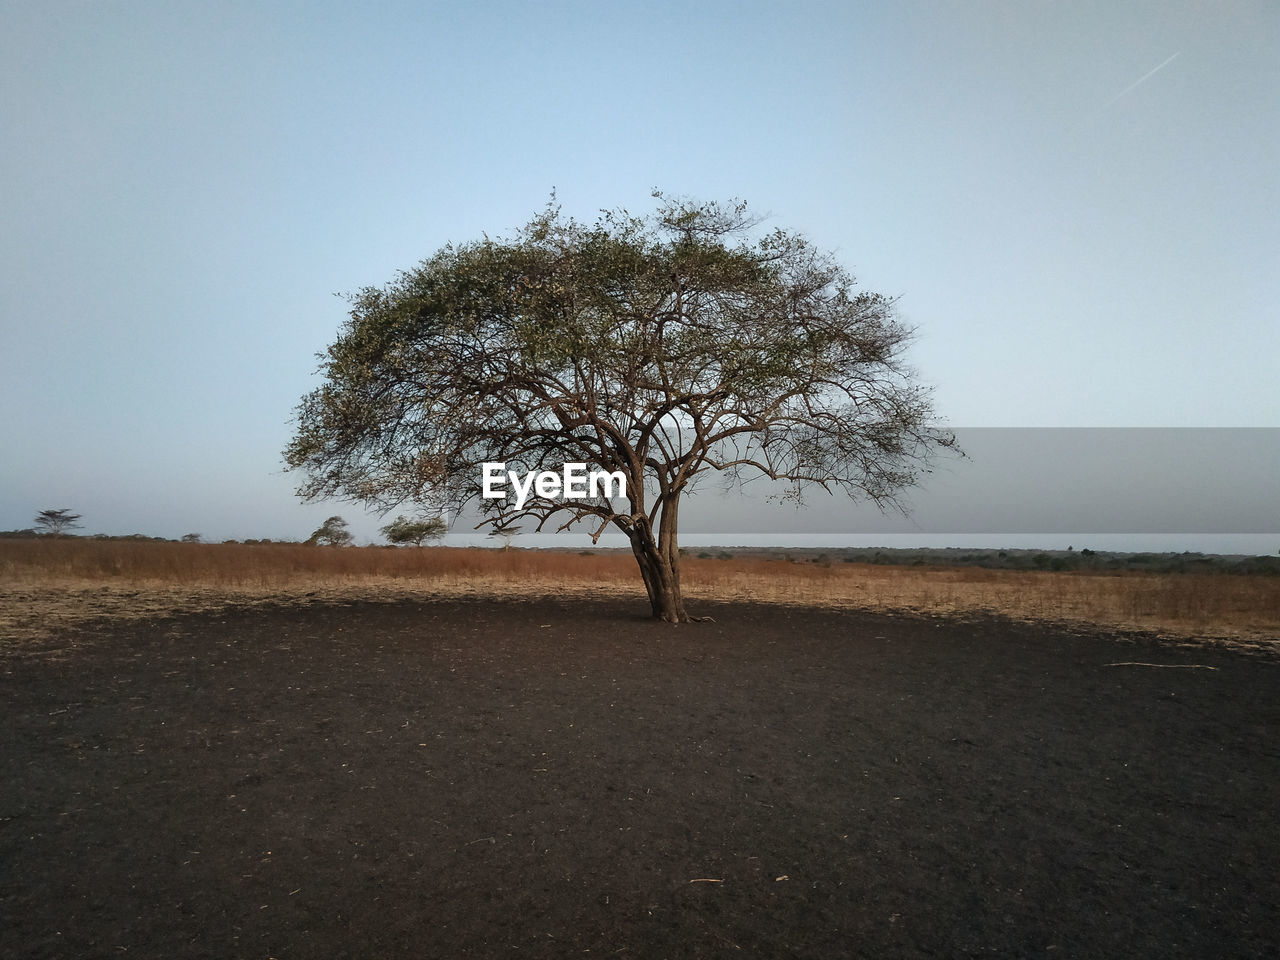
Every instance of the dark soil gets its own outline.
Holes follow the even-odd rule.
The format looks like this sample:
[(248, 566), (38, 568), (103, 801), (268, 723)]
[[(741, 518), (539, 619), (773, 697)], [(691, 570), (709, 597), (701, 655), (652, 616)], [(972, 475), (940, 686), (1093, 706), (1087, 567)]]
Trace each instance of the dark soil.
[[(5, 957), (430, 958), (483, 957), (1276, 957), (1280, 944), (1280, 663), (1219, 648), (1188, 648), (990, 620), (962, 622), (775, 606), (699, 604), (718, 622), (670, 628), (644, 619), (645, 603), (537, 600), (258, 607), (132, 623), (102, 623), (59, 636), (52, 652), (0, 661), (0, 954)], [(1216, 668), (1114, 665), (1126, 661)]]

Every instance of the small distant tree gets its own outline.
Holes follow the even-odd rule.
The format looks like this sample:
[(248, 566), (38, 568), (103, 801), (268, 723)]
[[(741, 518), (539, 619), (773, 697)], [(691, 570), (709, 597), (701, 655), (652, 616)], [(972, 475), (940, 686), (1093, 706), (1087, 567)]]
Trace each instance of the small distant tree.
[(199, 533), (187, 533), (181, 537), (181, 542), (190, 543), (198, 543), (202, 542), (202, 535)]
[(421, 547), (424, 541), (435, 541), (441, 539), (447, 531), (449, 524), (441, 517), (430, 517), (411, 519), (399, 515), (394, 521), (380, 528), (380, 530), (389, 542), (398, 545), (411, 544)]
[(493, 539), (501, 540), (503, 550), (510, 550), (513, 539), (521, 533), (521, 526), (500, 526), (493, 530), (489, 535)]
[(308, 544), (316, 545), (345, 546), (352, 542), (353, 537), (347, 528), (348, 524), (342, 517), (336, 515), (327, 519), (310, 537), (307, 541)]
[(35, 521), (38, 532), (49, 534), (56, 537), (61, 536), (66, 530), (81, 528), (78, 522), (83, 515), (72, 513), (69, 508), (44, 510), (37, 514)]

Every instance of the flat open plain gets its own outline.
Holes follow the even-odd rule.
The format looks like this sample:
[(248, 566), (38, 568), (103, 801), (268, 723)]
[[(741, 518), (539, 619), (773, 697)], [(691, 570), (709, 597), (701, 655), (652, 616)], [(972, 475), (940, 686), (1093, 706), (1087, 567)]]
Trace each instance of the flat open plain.
[(716, 621), (674, 628), (649, 621), (643, 599), (468, 599), (247, 606), (64, 626), (38, 647), (0, 659), (0, 955), (7, 957), (782, 957), (1273, 957), (1280, 949), (1280, 659), (1243, 651), (984, 618), (955, 619), (780, 605), (698, 602)]

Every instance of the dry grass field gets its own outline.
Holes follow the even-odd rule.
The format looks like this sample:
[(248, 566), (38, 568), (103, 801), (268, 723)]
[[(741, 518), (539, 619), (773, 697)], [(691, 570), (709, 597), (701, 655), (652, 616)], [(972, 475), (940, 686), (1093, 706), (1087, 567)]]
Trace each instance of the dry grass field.
[[(142, 616), (235, 603), (307, 601), (323, 598), (399, 599), (420, 597), (572, 595), (645, 598), (634, 560), (626, 551), (573, 552), (460, 548), (337, 548), (287, 544), (197, 544), (156, 541), (113, 541), (66, 538), (0, 541), (0, 637), (20, 638), (45, 634), (60, 624), (104, 616)], [(933, 566), (911, 567), (849, 563), (820, 564), (746, 555), (724, 559), (685, 556), (682, 568), (686, 592), (691, 599), (757, 601), (955, 616), (993, 613), (1014, 619), (1150, 632), (1181, 638), (1226, 639), (1262, 647), (1280, 647), (1280, 578), (1248, 575), (1015, 571)]]

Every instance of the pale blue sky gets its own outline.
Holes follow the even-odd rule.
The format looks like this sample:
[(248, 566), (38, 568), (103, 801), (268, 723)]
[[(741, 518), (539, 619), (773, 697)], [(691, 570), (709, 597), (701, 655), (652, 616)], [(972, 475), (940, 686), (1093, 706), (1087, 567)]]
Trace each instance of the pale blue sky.
[(314, 385), (315, 353), (328, 345), (346, 313), (335, 293), (384, 282), (447, 242), (510, 231), (543, 206), (554, 186), (564, 210), (589, 220), (601, 207), (647, 208), (651, 187), (705, 199), (737, 197), (838, 254), (868, 288), (902, 296), (901, 314), (920, 329), (911, 359), (936, 390), (937, 409), (953, 426), (1280, 427), (1280, 55), (1280, 5), (1273, 2), (481, 3), (0, 2), (0, 405), (0, 529), (27, 527), (39, 509), (68, 506), (85, 515), (85, 532), (300, 538), (337, 511), (366, 539), (377, 525), (352, 505), (300, 505), (279, 462), (294, 405)]

